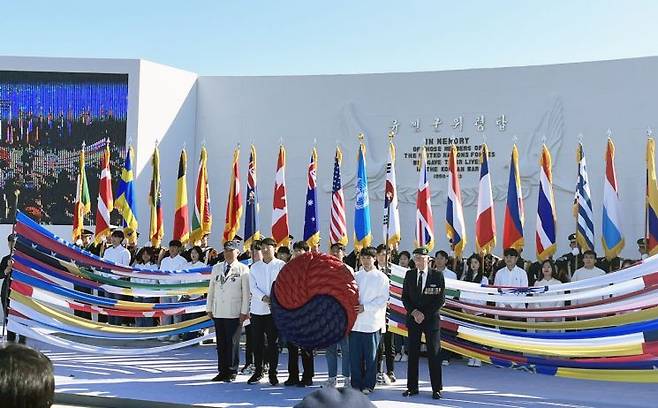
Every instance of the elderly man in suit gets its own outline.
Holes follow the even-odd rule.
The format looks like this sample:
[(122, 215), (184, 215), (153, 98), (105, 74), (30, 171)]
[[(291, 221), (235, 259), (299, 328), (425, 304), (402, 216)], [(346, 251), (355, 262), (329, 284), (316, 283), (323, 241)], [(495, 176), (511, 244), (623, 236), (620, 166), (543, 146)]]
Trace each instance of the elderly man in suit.
[(425, 335), (433, 399), (441, 399), (442, 380), (440, 352), (440, 316), (439, 311), (445, 300), (445, 281), (442, 273), (429, 267), (428, 249), (421, 247), (413, 251), (415, 268), (407, 271), (403, 284), (402, 301), (407, 313), (406, 320), (409, 337), (407, 389), (402, 395), (408, 397), (418, 394), (418, 367), (420, 351), (421, 335)]
[(248, 318), (250, 294), (249, 281), (249, 268), (237, 260), (242, 244), (241, 240), (236, 239), (224, 242), (224, 261), (216, 264), (213, 268), (210, 279), (206, 311), (213, 320), (215, 328), (218, 358), (218, 374), (212, 381), (232, 382), (236, 378), (239, 361), (235, 361), (235, 342), (239, 340), (238, 334), (244, 321)]

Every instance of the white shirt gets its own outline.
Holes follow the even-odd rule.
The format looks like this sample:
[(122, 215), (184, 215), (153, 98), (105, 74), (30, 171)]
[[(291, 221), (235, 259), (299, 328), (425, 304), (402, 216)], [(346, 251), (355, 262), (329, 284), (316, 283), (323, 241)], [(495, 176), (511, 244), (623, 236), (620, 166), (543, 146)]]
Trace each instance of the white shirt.
[[(177, 272), (183, 269), (187, 269), (188, 261), (179, 254), (174, 257), (168, 256), (162, 259), (160, 266), (160, 270), (165, 271), (175, 271)], [(181, 281), (173, 281), (161, 280), (160, 283), (168, 283), (170, 284), (181, 283)]]
[(249, 282), (251, 297), (250, 310), (252, 314), (259, 315), (267, 315), (271, 313), (270, 306), (262, 301), (263, 296), (270, 296), (272, 286), (285, 262), (275, 258), (268, 263), (261, 260), (252, 264), (249, 273)]
[[(605, 271), (595, 266), (594, 268), (588, 269), (584, 267), (577, 269), (572, 276), (571, 281), (574, 282), (591, 278), (606, 275)], [(604, 297), (594, 297), (592, 298), (588, 298), (580, 299), (572, 301), (572, 304), (583, 304), (593, 302), (604, 299)], [(589, 290), (597, 289), (593, 287), (588, 289)]]
[[(560, 307), (564, 307), (564, 302), (560, 301), (556, 301), (554, 302), (549, 302), (535, 303), (534, 306), (538, 308)], [(554, 278), (549, 279), (551, 280), (546, 280), (542, 278), (542, 280), (537, 281), (534, 286), (553, 286), (562, 284), (562, 282)], [(534, 296), (546, 296), (546, 294), (537, 294)]]
[[(505, 267), (497, 271), (495, 276), (494, 285), (497, 286), (522, 287), (527, 287), (528, 285), (527, 273), (521, 267), (515, 266), (511, 271), (506, 265)], [(497, 303), (497, 307), (505, 307), (522, 308), (526, 307), (524, 303), (515, 303), (511, 304)], [(519, 296), (524, 296), (523, 294), (519, 294)]]
[(131, 256), (130, 252), (126, 248), (119, 244), (117, 247), (111, 246), (105, 249), (103, 256), (104, 259), (115, 263), (121, 265), (126, 266), (130, 265)]
[(359, 292), (359, 304), (363, 305), (364, 311), (358, 314), (352, 330), (357, 332), (372, 333), (385, 329), (386, 325), (386, 309), (389, 297), (389, 279), (387, 275), (376, 268), (367, 272), (361, 268), (356, 274), (355, 278)]
[[(157, 264), (156, 264), (149, 262), (150, 263), (142, 264), (134, 264), (134, 267), (146, 270), (157, 270), (158, 268)], [(129, 279), (132, 281), (130, 282), (137, 283), (144, 283), (149, 284), (158, 282), (157, 280), (141, 278), (133, 277)]]
[[(205, 267), (207, 266), (204, 262), (200, 261), (192, 262), (190, 261), (186, 263), (185, 269), (192, 269)], [(191, 294), (193, 295), (189, 295), (189, 299), (192, 300), (197, 300), (201, 298), (203, 294)]]
[(443, 274), (444, 278), (452, 279), (456, 280), (457, 278), (457, 276), (455, 272), (447, 268), (445, 268), (441, 271)]
[[(416, 280), (417, 280), (419, 275), (421, 276), (422, 282), (422, 284), (420, 288), (418, 289), (422, 292), (424, 289), (426, 284), (428, 273), (428, 271), (426, 270), (417, 270), (418, 276), (417, 274)], [(421, 274), (422, 271), (422, 275), (419, 274)]]

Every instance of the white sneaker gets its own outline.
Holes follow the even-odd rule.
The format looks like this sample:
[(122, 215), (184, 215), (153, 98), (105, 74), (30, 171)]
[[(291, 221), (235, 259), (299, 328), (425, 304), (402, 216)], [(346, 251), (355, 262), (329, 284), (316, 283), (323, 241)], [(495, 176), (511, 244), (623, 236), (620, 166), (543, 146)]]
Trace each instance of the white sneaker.
[(443, 360), (442, 363), (443, 366), (449, 366), (450, 364), (449, 360)]
[(401, 360), (400, 361), (404, 362), (408, 361), (408, 355), (406, 354), (402, 354)]
[(371, 392), (371, 390), (367, 388), (366, 388), (362, 390), (362, 393), (365, 395), (369, 395)]
[(329, 377), (325, 382), (321, 384), (321, 387), (324, 388), (335, 388), (336, 386), (336, 377)]
[(482, 363), (481, 364), (481, 360), (477, 359), (473, 359), (473, 367), (481, 367)]
[(378, 373), (377, 376), (377, 384), (381, 385), (385, 385), (386, 384), (385, 377), (383, 373)]
[(473, 367), (474, 365), (474, 360), (473, 358), (469, 358), (468, 361), (467, 365), (470, 367)]
[(349, 376), (345, 377), (344, 378), (344, 382), (343, 387), (346, 388), (351, 387), (351, 377)]
[(402, 357), (402, 354), (398, 353), (397, 355), (396, 353), (394, 360), (397, 362), (401, 361)]

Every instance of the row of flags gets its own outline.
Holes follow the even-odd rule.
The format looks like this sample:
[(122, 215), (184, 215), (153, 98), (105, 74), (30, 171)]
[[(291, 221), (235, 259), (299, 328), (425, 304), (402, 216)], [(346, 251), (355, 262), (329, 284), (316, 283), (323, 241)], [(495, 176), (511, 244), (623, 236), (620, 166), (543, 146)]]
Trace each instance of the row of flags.
[[(179, 159), (173, 238), (185, 242), (195, 242), (211, 232), (212, 224), (206, 150), (205, 145), (201, 150), (197, 176), (191, 230), (189, 223), (186, 180), (187, 156), (184, 148)], [(134, 151), (129, 147), (119, 184), (117, 200), (113, 201), (109, 163), (109, 144), (103, 155), (96, 218), (96, 241), (110, 234), (110, 214), (114, 207), (122, 214), (124, 226), (136, 231), (138, 227), (132, 165)], [(556, 207), (553, 193), (552, 162), (549, 149), (544, 144), (541, 148), (538, 201), (535, 234), (536, 254), (539, 261), (550, 257), (556, 252)], [(614, 143), (608, 138), (605, 160), (605, 176), (602, 218), (602, 241), (607, 259), (617, 257), (624, 246), (620, 213), (621, 208), (614, 162)], [(484, 143), (480, 148), (480, 176), (475, 225), (475, 248), (479, 254), (491, 253), (495, 247), (497, 235), (488, 147)], [(514, 144), (511, 154), (508, 189), (503, 226), (503, 248), (523, 249), (524, 244), (524, 208), (517, 148)], [(452, 145), (448, 160), (448, 194), (445, 219), (447, 236), (457, 257), (461, 256), (467, 242), (467, 237), (457, 163), (457, 147)], [(593, 249), (595, 240), (592, 199), (583, 145), (579, 143), (576, 154), (577, 170), (577, 185), (574, 201), (577, 240), (582, 250)], [(353, 241), (357, 250), (372, 244), (372, 232), (366, 163), (366, 145), (361, 137), (357, 154), (357, 165)], [(415, 232), (416, 245), (432, 249), (434, 244), (433, 218), (426, 149), (421, 147), (418, 164), (419, 179), (417, 192)], [(271, 233), (278, 245), (289, 245), (290, 235), (285, 177), (286, 151), (282, 144), (278, 153), (272, 205)], [(401, 238), (395, 167), (395, 146), (391, 138), (389, 144), (384, 203), (383, 238), (391, 246), (397, 245)], [(341, 178), (342, 150), (337, 146), (334, 158), (329, 237), (331, 243), (348, 244), (346, 204)], [(654, 162), (655, 142), (650, 137), (647, 147), (646, 204), (646, 226), (647, 248), (651, 255), (658, 253), (658, 184)], [(320, 243), (317, 192), (318, 152), (313, 147), (307, 171), (307, 185), (303, 239), (313, 248)], [(246, 185), (244, 233), (246, 247), (262, 236), (257, 223), (259, 210), (257, 182), (256, 148), (251, 145)], [(223, 237), (224, 242), (233, 239), (240, 229), (243, 210), (239, 166), (239, 145), (233, 155)], [(152, 156), (152, 177), (149, 195), (150, 217), (149, 239), (152, 245), (159, 246), (164, 235), (159, 168), (159, 151), (156, 147)], [(82, 148), (74, 209), (73, 240), (81, 236), (84, 215), (90, 212), (91, 206), (85, 171), (85, 156)]]

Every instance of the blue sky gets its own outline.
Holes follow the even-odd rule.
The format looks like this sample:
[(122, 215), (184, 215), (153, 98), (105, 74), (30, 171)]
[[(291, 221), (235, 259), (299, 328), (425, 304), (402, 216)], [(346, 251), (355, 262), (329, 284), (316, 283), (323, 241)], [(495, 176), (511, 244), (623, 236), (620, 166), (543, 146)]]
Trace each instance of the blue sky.
[(658, 1), (563, 1), (438, 1), (335, 0), (331, 1), (261, 0), (227, 1), (109, 0), (104, 2), (67, 0), (57, 2), (8, 0), (2, 3), (0, 55), (135, 58), (143, 58), (208, 75), (269, 75), (417, 71), (540, 64), (658, 55)]

